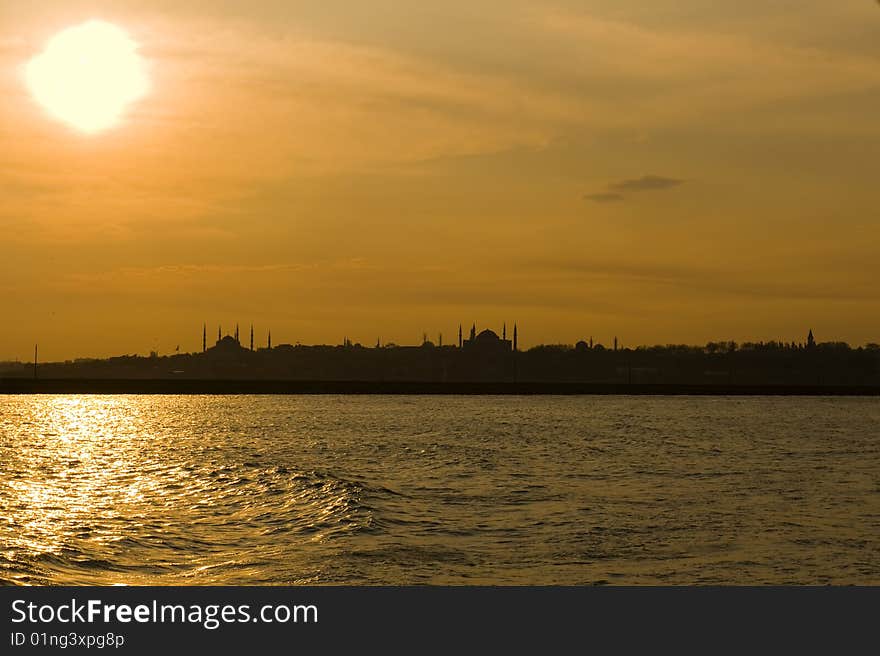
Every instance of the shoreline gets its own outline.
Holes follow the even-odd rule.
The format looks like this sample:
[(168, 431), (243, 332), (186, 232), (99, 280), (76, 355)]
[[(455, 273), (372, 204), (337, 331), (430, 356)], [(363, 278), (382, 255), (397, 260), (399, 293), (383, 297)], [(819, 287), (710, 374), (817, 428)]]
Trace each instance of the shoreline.
[(801, 385), (669, 384), (588, 383), (570, 382), (448, 382), (257, 380), (136, 379), (49, 379), (3, 378), (0, 382), (0, 395), (49, 394), (83, 394), (206, 395), (487, 395), (532, 396), (540, 395), (571, 396), (577, 395), (706, 396), (880, 396), (880, 386), (854, 385)]

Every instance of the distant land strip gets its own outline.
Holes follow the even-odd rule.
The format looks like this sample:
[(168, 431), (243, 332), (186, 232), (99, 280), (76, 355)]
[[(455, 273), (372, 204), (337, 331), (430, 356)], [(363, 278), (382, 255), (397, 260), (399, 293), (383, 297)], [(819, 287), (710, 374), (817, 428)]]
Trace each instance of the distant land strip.
[(880, 396), (880, 385), (825, 385), (652, 384), (560, 382), (443, 382), (258, 380), (132, 379), (48, 379), (0, 378), (0, 394), (141, 394), (164, 395), (659, 395), (732, 396)]

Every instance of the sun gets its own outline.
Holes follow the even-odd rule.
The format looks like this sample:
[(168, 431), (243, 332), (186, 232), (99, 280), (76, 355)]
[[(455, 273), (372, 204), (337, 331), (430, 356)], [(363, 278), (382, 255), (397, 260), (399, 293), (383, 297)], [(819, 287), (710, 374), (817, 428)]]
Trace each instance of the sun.
[(25, 75), (27, 86), (34, 97), (52, 117), (88, 134), (101, 132), (119, 124), (128, 105), (146, 95), (150, 87), (146, 62), (138, 53), (139, 45), (120, 27), (104, 21), (93, 20), (65, 29), (51, 39), (43, 52), (32, 59), (26, 66)]

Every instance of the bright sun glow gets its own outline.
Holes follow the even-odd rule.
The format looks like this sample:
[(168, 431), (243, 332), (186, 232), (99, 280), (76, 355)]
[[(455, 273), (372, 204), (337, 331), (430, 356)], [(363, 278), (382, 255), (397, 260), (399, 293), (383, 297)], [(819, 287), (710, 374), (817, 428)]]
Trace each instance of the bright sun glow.
[(144, 96), (150, 88), (145, 60), (137, 53), (139, 46), (125, 31), (107, 22), (94, 20), (64, 30), (52, 38), (44, 51), (29, 62), (26, 68), (26, 78), (29, 89), (39, 103), (54, 117), (86, 133), (95, 133), (112, 127), (119, 123), (127, 106)]

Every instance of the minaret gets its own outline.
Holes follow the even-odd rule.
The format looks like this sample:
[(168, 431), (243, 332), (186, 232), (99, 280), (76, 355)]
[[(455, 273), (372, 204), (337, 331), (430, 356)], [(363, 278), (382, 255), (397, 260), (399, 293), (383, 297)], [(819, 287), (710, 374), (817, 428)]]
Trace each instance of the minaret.
[(203, 352), (206, 352), (206, 324), (207, 323), (203, 324)]
[(221, 341), (222, 337), (221, 325), (220, 327), (218, 324), (218, 334), (217, 341), (218, 343)]
[(272, 331), (268, 331), (267, 347), (270, 351), (272, 349), (271, 332)]
[(253, 351), (254, 349), (254, 330), (253, 323), (250, 328), (250, 350)]
[(591, 336), (589, 340), (589, 345), (590, 349), (593, 349), (594, 345), (593, 337)]
[(518, 349), (518, 332), (517, 325), (515, 322), (514, 326), (513, 335), (513, 350), (516, 352)]
[(471, 340), (474, 340), (476, 336), (476, 328), (475, 323), (474, 323), (471, 330), (470, 337)]
[(458, 348), (462, 348), (463, 337), (462, 334), (462, 326), (460, 323), (459, 327), (458, 336)]
[(616, 352), (618, 349), (618, 339), (615, 335), (613, 343), (613, 350)]
[(506, 340), (506, 321), (503, 325), (502, 334), (502, 339), (505, 340)]
[(438, 347), (441, 348), (442, 348), (443, 344), (443, 339), (442, 332), (438, 334)]
[(239, 326), (240, 325), (236, 324), (235, 331), (235, 339), (236, 343), (240, 345), (239, 334)]

